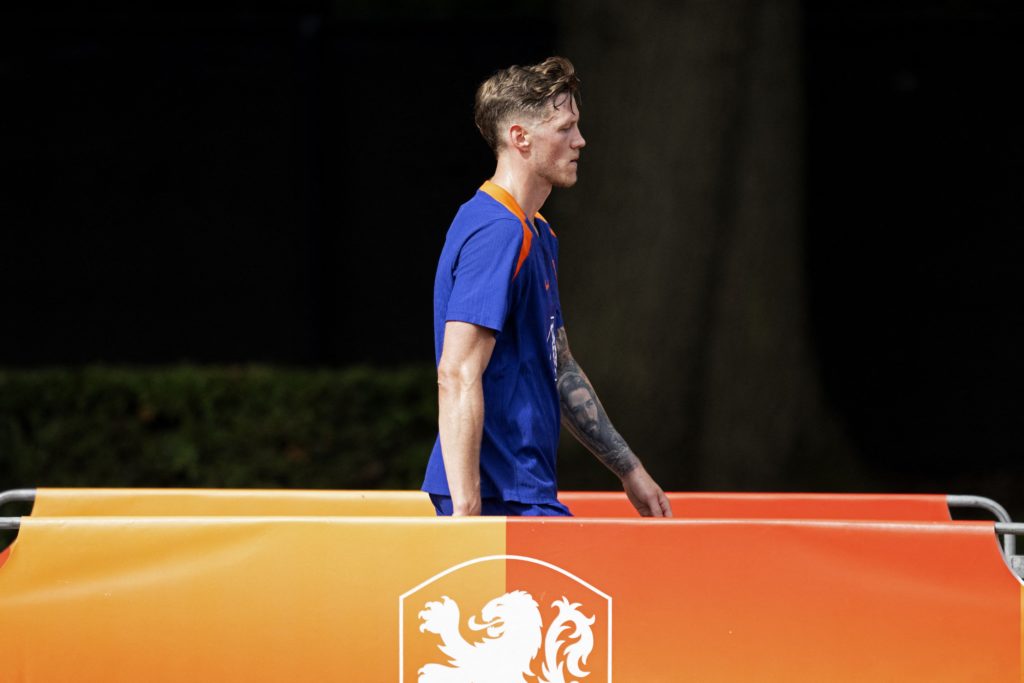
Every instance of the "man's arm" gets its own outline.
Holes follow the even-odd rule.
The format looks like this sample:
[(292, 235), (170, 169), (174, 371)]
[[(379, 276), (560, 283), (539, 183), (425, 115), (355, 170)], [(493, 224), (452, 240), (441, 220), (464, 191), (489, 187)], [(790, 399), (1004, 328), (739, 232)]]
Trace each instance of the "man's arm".
[(441, 357), (438, 367), (438, 382), (439, 430), (442, 454), (453, 504), (453, 516), (479, 515), (481, 510), (479, 458), (483, 428), (484, 408), (482, 377), (495, 346), (495, 335), (492, 330), (468, 323), (451, 321), (446, 323)]
[(569, 349), (565, 328), (561, 327), (557, 332), (557, 385), (560, 399), (563, 425), (589, 450), (621, 480), (628, 498), (642, 516), (672, 516), (671, 506), (663, 491), (648, 474), (639, 459), (610, 422), (588, 378), (573, 357)]

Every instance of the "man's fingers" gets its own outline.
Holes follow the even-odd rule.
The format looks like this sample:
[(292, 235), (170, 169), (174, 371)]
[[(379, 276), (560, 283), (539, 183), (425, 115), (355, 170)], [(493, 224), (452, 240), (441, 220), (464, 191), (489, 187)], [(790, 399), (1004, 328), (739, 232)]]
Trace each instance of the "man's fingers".
[(669, 502), (667, 495), (660, 491), (659, 496), (659, 501), (662, 514), (661, 516), (668, 517), (673, 517), (673, 513), (671, 507), (670, 500)]
[(648, 502), (648, 506), (650, 511), (650, 516), (655, 517), (663, 517), (664, 515), (660, 493), (659, 491), (654, 491), (651, 495)]
[(638, 510), (642, 516), (649, 517), (657, 516), (657, 512), (658, 508), (656, 499), (649, 494), (645, 494), (640, 499), (642, 509)]

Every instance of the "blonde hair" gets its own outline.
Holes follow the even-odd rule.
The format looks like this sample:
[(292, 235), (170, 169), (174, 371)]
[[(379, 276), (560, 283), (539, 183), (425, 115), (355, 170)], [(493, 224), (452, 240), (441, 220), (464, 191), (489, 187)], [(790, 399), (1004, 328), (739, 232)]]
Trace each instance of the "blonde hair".
[(558, 105), (554, 98), (564, 93), (573, 98), (579, 90), (580, 81), (571, 62), (565, 57), (553, 56), (536, 65), (528, 66), (513, 65), (496, 73), (478, 87), (475, 99), (474, 116), (475, 124), (497, 157), (502, 143), (498, 127), (512, 115), (524, 113), (534, 115), (543, 112), (549, 99), (557, 109)]

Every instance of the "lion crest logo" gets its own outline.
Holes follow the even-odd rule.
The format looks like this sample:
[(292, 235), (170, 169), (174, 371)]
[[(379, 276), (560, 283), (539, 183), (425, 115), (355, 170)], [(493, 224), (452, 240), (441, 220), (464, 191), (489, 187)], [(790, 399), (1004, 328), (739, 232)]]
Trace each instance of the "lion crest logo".
[(612, 683), (612, 597), (582, 578), (545, 560), (517, 555), (490, 555), (471, 559), (442, 570), (398, 597), (398, 641), (399, 683)]
[[(541, 649), (543, 625), (538, 605), (529, 592), (516, 590), (489, 601), (480, 612), (481, 622), (471, 615), (466, 625), (474, 632), (484, 631), (486, 635), (477, 643), (469, 643), (460, 632), (460, 612), (458, 604), (446, 595), (438, 602), (427, 602), (424, 610), (419, 613), (420, 631), (438, 635), (442, 641), (438, 648), (449, 658), (450, 666), (439, 664), (427, 664), (419, 670), (418, 683), (526, 683), (526, 677), (535, 678), (531, 664)], [(543, 634), (544, 655), (538, 683), (578, 683), (578, 679), (588, 676), (589, 672), (583, 669), (594, 646), (594, 637), (591, 628), (596, 618), (579, 612), (580, 604), (570, 602), (565, 596), (551, 604), (559, 612)]]

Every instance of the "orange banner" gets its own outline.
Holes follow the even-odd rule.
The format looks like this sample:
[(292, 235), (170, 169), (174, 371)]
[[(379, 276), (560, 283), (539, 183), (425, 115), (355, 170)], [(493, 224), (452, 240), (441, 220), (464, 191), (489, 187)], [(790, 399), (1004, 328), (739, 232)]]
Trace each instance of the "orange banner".
[(0, 680), (25, 682), (222, 681), (497, 682), (585, 683), (683, 681), (820, 683), (824, 681), (1021, 681), (1021, 586), (1000, 557), (991, 523), (738, 520), (437, 519), (430, 517), (27, 517), (0, 576)]
[[(217, 515), (432, 516), (434, 511), (427, 494), (417, 491), (314, 491), (292, 490), (201, 489), (79, 489), (43, 488), (37, 491), (32, 516), (132, 516)], [(796, 519), (949, 521), (951, 516), (944, 495), (931, 495), (745, 493), (669, 493), (676, 517), (695, 519)], [(560, 498), (578, 517), (638, 517), (622, 492), (570, 492), (561, 492)]]
[(990, 525), (748, 521), (651, 523), (642, 521), (595, 522), (584, 529), (560, 522), (526, 522), (509, 519), (508, 552), (532, 554), (587, 580), (614, 599), (614, 676), (621, 681), (791, 682), (898, 681), (1020, 681), (1020, 612), (1015, 607), (1021, 586), (1002, 560)]
[[(668, 493), (675, 517), (691, 519), (789, 519), (950, 521), (951, 517), (945, 495), (909, 495), (781, 493), (717, 493)], [(562, 492), (559, 497), (578, 517), (637, 517), (636, 513), (622, 492)]]
[(427, 495), (419, 491), (378, 491), (243, 489), (215, 489), (39, 488), (36, 493), (31, 514), (36, 517), (85, 516), (188, 516), (224, 515), (247, 516), (308, 515), (331, 516), (434, 516), (434, 509)]
[(505, 549), (504, 519), (473, 519), (445, 525), (432, 518), (150, 518), (26, 518), (7, 563), (0, 570), (0, 680), (55, 683), (230, 681), (394, 681), (398, 672), (398, 597), (425, 577), (472, 557), (500, 554)]

